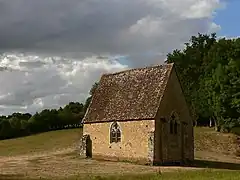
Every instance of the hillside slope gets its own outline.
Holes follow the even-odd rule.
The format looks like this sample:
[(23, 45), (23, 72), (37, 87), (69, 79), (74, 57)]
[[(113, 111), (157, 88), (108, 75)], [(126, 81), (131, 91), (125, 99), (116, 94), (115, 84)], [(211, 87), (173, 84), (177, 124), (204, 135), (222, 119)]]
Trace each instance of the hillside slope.
[(70, 148), (74, 148), (79, 140), (82, 134), (82, 129), (80, 128), (76, 128), (78, 129), (72, 129), (53, 131), (38, 134), (14, 139), (4, 140), (0, 140), (0, 157), (3, 156), (10, 156), (23, 155), (35, 153), (42, 153), (52, 151), (60, 150)]
[(238, 139), (240, 139), (236, 135), (229, 133), (223, 133), (217, 132), (210, 128), (204, 127), (198, 127), (194, 129), (195, 141), (195, 159), (200, 159), (216, 161), (233, 162), (238, 162), (240, 159), (237, 155), (238, 154), (237, 152), (239, 148)]

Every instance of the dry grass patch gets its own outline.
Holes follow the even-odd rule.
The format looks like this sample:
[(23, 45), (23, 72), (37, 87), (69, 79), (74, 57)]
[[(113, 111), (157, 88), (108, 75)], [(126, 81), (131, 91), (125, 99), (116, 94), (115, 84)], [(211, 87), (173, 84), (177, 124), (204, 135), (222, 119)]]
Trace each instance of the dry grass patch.
[[(78, 177), (95, 176), (118, 175), (120, 176), (125, 175), (140, 174), (166, 172), (187, 169), (182, 167), (155, 167), (119, 162), (100, 161), (89, 159), (84, 159), (79, 157), (75, 154), (74, 149), (67, 149), (64, 151), (54, 152), (50, 152), (47, 154), (41, 154), (29, 156), (21, 156), (11, 157), (0, 159), (0, 174), (9, 175), (17, 175), (19, 174), (29, 178), (37, 177), (46, 178), (59, 178)], [(198, 168), (188, 168), (193, 170)]]
[(224, 169), (240, 169), (240, 159), (234, 156), (235, 144), (233, 140), (236, 136), (229, 134), (224, 134), (215, 132), (211, 129), (207, 128), (195, 128), (195, 151), (197, 159), (203, 160), (205, 161), (198, 161), (196, 167), (154, 167), (121, 162), (100, 161), (88, 159), (83, 159), (79, 157), (76, 151), (76, 147), (82, 133), (81, 129), (77, 129), (54, 131), (21, 138), (0, 141), (0, 179), (17, 179), (18, 176), (20, 180), (28, 179), (30, 180), (42, 178), (47, 180), (50, 179), (64, 179), (69, 180), (80, 179), (96, 179), (117, 180), (128, 179), (133, 180), (140, 179), (147, 179), (151, 180), (156, 179), (163, 180), (174, 179), (198, 180), (213, 179), (232, 179), (230, 180), (240, 179), (240, 173), (235, 171), (230, 171), (222, 170), (221, 172), (213, 170), (202, 170), (206, 167)]
[(214, 131), (213, 128), (202, 127), (198, 127), (194, 129), (194, 133), (195, 139), (194, 137), (195, 145), (195, 152), (210, 152), (219, 154), (230, 155), (235, 156), (237, 147), (238, 147), (237, 140), (237, 136), (233, 134), (229, 133), (222, 133)]
[(1, 140), (0, 143), (0, 159), (2, 155), (3, 156), (13, 156), (27, 154), (27, 155), (35, 153), (43, 153), (45, 152), (57, 150), (69, 148), (77, 145), (76, 143), (78, 142), (80, 138), (82, 133), (82, 128), (78, 128), (76, 129), (60, 130), (56, 131), (52, 131), (38, 134), (30, 136), (13, 139), (5, 140)]

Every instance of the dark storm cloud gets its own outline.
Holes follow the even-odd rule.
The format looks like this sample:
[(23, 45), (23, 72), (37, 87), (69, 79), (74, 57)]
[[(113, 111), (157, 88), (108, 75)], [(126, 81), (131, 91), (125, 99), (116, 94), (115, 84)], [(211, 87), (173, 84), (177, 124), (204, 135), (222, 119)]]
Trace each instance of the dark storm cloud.
[(38, 68), (44, 65), (45, 65), (45, 63), (39, 60), (40, 61), (30, 62), (20, 62), (19, 65), (23, 67), (29, 68), (30, 69), (38, 67), (36, 68)]
[[(180, 42), (188, 40), (189, 36), (197, 33), (200, 29), (207, 30), (209, 21), (202, 18), (190, 19), (180, 19), (182, 14), (188, 12), (189, 7), (200, 3), (193, 0), (183, 0), (180, 7), (178, 0), (170, 0), (172, 1), (161, 0), (69, 0), (1, 0), (0, 21), (0, 51), (16, 50), (48, 53), (57, 52), (55, 54), (71, 52), (71, 54), (77, 53), (81, 54), (84, 52), (95, 54), (109, 53), (114, 54), (133, 54), (149, 50), (154, 48), (157, 51), (165, 52), (177, 47)], [(151, 29), (155, 27), (154, 21), (154, 17), (160, 17), (156, 20), (161, 23), (155, 33), (159, 32), (157, 37), (145, 37), (140, 34), (129, 34), (129, 28), (140, 20), (148, 16), (151, 17), (141, 27), (146, 29), (151, 36)], [(215, 9), (211, 5), (214, 0), (205, 0), (209, 5), (210, 9)], [(204, 12), (205, 8), (199, 7), (200, 11)], [(173, 31), (173, 35), (166, 34)], [(172, 10), (176, 7), (176, 12)], [(190, 12), (189, 16), (194, 13)]]
[(0, 19), (0, 49), (38, 49), (49, 50), (49, 48), (53, 50), (59, 51), (64, 49), (66, 51), (90, 51), (98, 53), (99, 52), (113, 52), (125, 47), (118, 44), (119, 33), (133, 24), (141, 17), (143, 17), (150, 12), (150, 9), (140, 3), (138, 5), (135, 1), (96, 1), (90, 0), (86, 1), (72, 0), (65, 1), (57, 0), (5, 0), (1, 2)]
[(1, 67), (0, 65), (0, 71), (7, 71), (9, 69), (6, 67)]

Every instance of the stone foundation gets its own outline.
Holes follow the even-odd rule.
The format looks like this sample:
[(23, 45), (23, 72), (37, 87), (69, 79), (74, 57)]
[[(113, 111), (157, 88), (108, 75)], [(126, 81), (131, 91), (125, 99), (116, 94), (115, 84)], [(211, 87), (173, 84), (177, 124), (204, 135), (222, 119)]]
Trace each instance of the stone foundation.
[(152, 132), (149, 132), (148, 139), (148, 161), (151, 162), (152, 165), (154, 161), (154, 140), (155, 142), (154, 135), (154, 131), (150, 131)]

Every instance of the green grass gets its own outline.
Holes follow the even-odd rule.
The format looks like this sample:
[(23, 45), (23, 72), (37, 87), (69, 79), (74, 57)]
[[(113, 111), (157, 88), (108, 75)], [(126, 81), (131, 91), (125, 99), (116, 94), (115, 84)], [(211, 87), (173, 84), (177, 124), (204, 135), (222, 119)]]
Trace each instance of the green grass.
[(240, 127), (235, 127), (230, 131), (233, 133), (239, 136), (240, 136)]
[[(79, 175), (66, 178), (51, 178), (51, 179), (52, 180), (100, 180), (239, 180), (240, 178), (240, 171), (224, 171), (204, 170), (201, 170), (197, 171), (186, 171), (168, 172), (160, 174), (154, 174), (134, 175), (128, 175), (108, 176), (109, 175), (97, 176), (91, 175), (87, 176), (83, 176)], [(8, 179), (29, 180), (35, 180), (39, 179), (46, 180), (50, 180), (50, 179), (38, 178), (26, 178), (19, 176), (20, 177), (12, 176), (0, 176), (0, 179)]]
[[(217, 180), (239, 180), (240, 178), (240, 172), (226, 171), (218, 171), (204, 170), (202, 171), (189, 171), (175, 172), (159, 174), (136, 175), (132, 175), (114, 176), (95, 176), (90, 176), (85, 179), (102, 180)], [(70, 178), (66, 180), (82, 180), (86, 178), (76, 177), (68, 177)]]
[(32, 153), (39, 153), (51, 150), (56, 150), (73, 146), (79, 139), (82, 132), (82, 128), (78, 128), (76, 129), (60, 130), (56, 131), (52, 131), (38, 134), (30, 136), (13, 139), (5, 140), (1, 140), (0, 143), (0, 156), (11, 156), (27, 154)]

